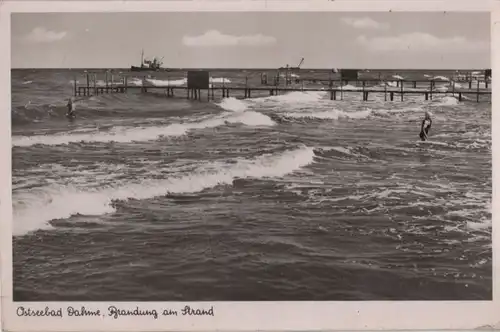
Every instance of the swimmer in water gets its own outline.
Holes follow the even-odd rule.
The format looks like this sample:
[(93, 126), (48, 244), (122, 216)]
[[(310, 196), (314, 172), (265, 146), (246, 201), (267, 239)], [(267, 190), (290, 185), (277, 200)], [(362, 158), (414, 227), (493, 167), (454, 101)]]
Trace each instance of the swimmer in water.
[(431, 127), (432, 123), (432, 118), (431, 120), (432, 114), (428, 111), (426, 111), (424, 120), (422, 122), (420, 135), (419, 135), (422, 141), (426, 141), (428, 137), (428, 133)]
[(68, 99), (67, 107), (68, 109), (66, 116), (68, 117), (72, 117), (72, 118), (76, 117), (75, 110), (75, 101), (72, 97)]

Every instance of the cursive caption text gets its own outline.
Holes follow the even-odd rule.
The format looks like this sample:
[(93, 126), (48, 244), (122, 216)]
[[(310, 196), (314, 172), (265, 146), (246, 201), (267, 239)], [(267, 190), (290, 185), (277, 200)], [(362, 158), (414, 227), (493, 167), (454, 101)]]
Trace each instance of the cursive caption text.
[(115, 306), (110, 306), (104, 311), (100, 309), (93, 309), (82, 306), (78, 308), (71, 306), (64, 308), (56, 308), (46, 307), (42, 309), (36, 309), (23, 306), (19, 306), (16, 311), (17, 316), (22, 317), (56, 317), (60, 318), (67, 317), (101, 317), (99, 318), (110, 317), (113, 319), (118, 319), (121, 317), (134, 317), (145, 316), (157, 319), (163, 316), (214, 316), (214, 307), (206, 308), (196, 308), (189, 306), (185, 306), (181, 309), (159, 309), (141, 308), (137, 306), (134, 308), (122, 308)]

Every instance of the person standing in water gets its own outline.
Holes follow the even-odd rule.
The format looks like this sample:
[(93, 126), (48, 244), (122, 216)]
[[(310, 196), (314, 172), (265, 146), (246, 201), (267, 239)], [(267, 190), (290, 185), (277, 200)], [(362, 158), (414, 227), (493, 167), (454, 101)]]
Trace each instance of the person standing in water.
[(428, 111), (426, 111), (424, 120), (422, 121), (421, 128), (420, 137), (422, 141), (426, 141), (428, 137), (428, 133), (431, 127), (432, 123), (432, 118), (431, 120), (432, 114)]
[(76, 117), (75, 110), (75, 102), (72, 97), (68, 99), (67, 107), (68, 109), (66, 116), (72, 118)]

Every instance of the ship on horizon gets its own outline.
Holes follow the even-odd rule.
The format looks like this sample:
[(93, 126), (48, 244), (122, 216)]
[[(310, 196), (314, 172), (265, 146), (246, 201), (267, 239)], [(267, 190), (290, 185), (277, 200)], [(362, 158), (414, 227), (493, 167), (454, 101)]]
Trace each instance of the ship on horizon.
[(131, 71), (154, 71), (167, 70), (164, 68), (162, 68), (163, 62), (162, 63), (163, 57), (159, 59), (155, 56), (152, 60), (144, 59), (144, 50), (142, 50), (141, 55), (141, 65), (139, 66), (131, 66)]

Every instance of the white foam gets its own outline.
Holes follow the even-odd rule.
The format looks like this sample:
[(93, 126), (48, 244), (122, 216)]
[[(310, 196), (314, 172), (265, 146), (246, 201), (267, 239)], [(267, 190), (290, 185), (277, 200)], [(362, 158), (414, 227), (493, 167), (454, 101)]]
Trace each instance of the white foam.
[(456, 83), (451, 83), (450, 89), (453, 89), (453, 85), (455, 89), (460, 89), (465, 87), (465, 86), (459, 83), (458, 83), (454, 82)]
[(399, 75), (393, 75), (392, 77), (398, 80), (404, 80), (404, 77), (403, 77)]
[(487, 229), (492, 227), (492, 221), (493, 220), (484, 218), (477, 222), (469, 221), (467, 222), (467, 226), (469, 229), (476, 230), (482, 230)]
[(283, 95), (267, 97), (256, 98), (251, 101), (257, 102), (274, 101), (282, 103), (306, 103), (318, 101), (322, 99), (326, 94), (328, 92), (312, 91), (307, 91), (303, 92), (299, 91), (295, 91)]
[(13, 136), (12, 143), (15, 146), (30, 146), (38, 144), (49, 145), (60, 145), (79, 142), (118, 142), (122, 143), (138, 141), (154, 140), (162, 136), (180, 136), (185, 134), (189, 128), (189, 124), (173, 124), (171, 125), (163, 126), (141, 127), (134, 128), (132, 127), (116, 127), (107, 132), (102, 132), (98, 131), (93, 133), (71, 134), (65, 133), (50, 135), (20, 136)]
[(29, 192), (13, 195), (13, 197), (18, 203), (14, 203), (13, 226), (13, 235), (20, 235), (42, 228), (51, 228), (46, 222), (54, 219), (67, 218), (74, 214), (78, 213), (88, 215), (98, 215), (112, 212), (115, 210), (110, 206), (111, 200), (104, 192), (81, 192), (71, 187), (62, 187), (53, 186), (46, 187), (41, 191)]
[(142, 86), (143, 84), (142, 80), (141, 80), (137, 78), (133, 78), (127, 81), (129, 82), (126, 83), (138, 86)]
[(327, 151), (330, 150), (334, 150), (338, 152), (340, 152), (347, 155), (352, 155), (351, 151), (347, 148), (342, 147), (338, 146), (336, 147), (323, 148), (323, 150)]
[(459, 103), (458, 99), (454, 97), (450, 96), (445, 96), (439, 99), (437, 104), (440, 106), (451, 106), (458, 105)]
[(374, 115), (381, 116), (392, 116), (398, 114), (404, 114), (412, 112), (420, 112), (422, 111), (422, 107), (401, 107), (403, 108), (391, 109), (370, 109), (372, 114)]
[(105, 86), (106, 84), (104, 80), (96, 80), (95, 82), (96, 86)]
[(373, 192), (370, 196), (374, 198), (378, 198), (381, 199), (385, 198), (390, 199), (401, 199), (398, 197), (391, 196), (394, 194), (404, 194), (410, 192), (406, 189), (385, 189), (380, 192), (374, 193)]
[(431, 79), (434, 80), (438, 80), (449, 81), (451, 80), (447, 77), (443, 76), (435, 76)]
[(349, 84), (346, 85), (345, 86), (344, 84), (343, 89), (350, 90), (358, 90), (363, 89)]
[(451, 87), (442, 85), (440, 86), (435, 87), (434, 91), (445, 92), (449, 91), (450, 88)]
[(280, 153), (263, 155), (253, 159), (237, 159), (230, 163), (216, 163), (190, 173), (161, 180), (154, 179), (133, 183), (124, 184), (118, 187), (112, 187), (84, 190), (68, 186), (56, 186), (46, 187), (38, 190), (15, 194), (13, 235), (22, 235), (40, 229), (51, 228), (48, 222), (55, 219), (66, 218), (76, 214), (89, 215), (100, 215), (116, 211), (111, 205), (113, 200), (146, 199), (166, 195), (170, 193), (192, 193), (197, 192), (220, 185), (230, 185), (235, 178), (267, 178), (280, 177), (298, 170), (312, 163), (314, 158), (314, 150), (308, 146), (297, 149)]
[(322, 150), (327, 151), (336, 151), (345, 155), (357, 157), (355, 158), (368, 158), (367, 156), (360, 154), (352, 152), (351, 149), (339, 146), (334, 146), (332, 147), (323, 147)]
[(327, 111), (322, 111), (316, 112), (312, 111), (308, 112), (291, 112), (283, 113), (284, 116), (292, 118), (300, 118), (321, 119), (336, 119), (343, 118), (360, 119), (368, 117), (371, 113), (371, 110), (358, 111), (354, 111), (348, 112), (337, 110), (329, 110)]
[(181, 86), (187, 83), (187, 79), (186, 78), (175, 80), (162, 80), (150, 78), (146, 78), (146, 82), (154, 86), (161, 87), (177, 86)]
[(172, 137), (185, 135), (188, 131), (198, 129), (213, 128), (224, 125), (228, 123), (239, 123), (250, 126), (271, 126), (275, 124), (269, 117), (263, 114), (251, 111), (237, 113), (227, 113), (220, 116), (215, 116), (199, 122), (183, 123), (177, 123), (163, 126), (133, 127), (117, 126), (106, 132), (102, 132), (98, 131), (91, 133), (70, 134), (66, 132), (61, 134), (47, 135), (23, 136), (12, 136), (12, 142), (13, 146), (31, 146), (36, 144), (51, 145), (59, 145), (80, 142), (111, 142), (128, 143), (136, 141), (144, 141), (155, 140), (164, 137)]
[[(181, 86), (187, 83), (187, 79), (186, 78), (174, 80), (163, 80), (150, 78), (146, 78), (145, 81), (146, 85), (158, 87), (166, 87)], [(132, 85), (139, 86), (143, 86), (143, 81), (144, 80), (135, 77), (128, 79), (127, 83)]]
[[(172, 80), (165, 80), (150, 78), (146, 78), (145, 80), (148, 85), (159, 87), (165, 87), (182, 86), (187, 84), (187, 78), (184, 78)], [(210, 78), (210, 83), (232, 83), (229, 79), (223, 77), (221, 78)], [(138, 86), (143, 86), (143, 80), (138, 78), (131, 78), (128, 83)]]
[(276, 123), (269, 117), (261, 113), (252, 111), (247, 111), (241, 113), (233, 114), (224, 118), (225, 121), (231, 123), (241, 123), (248, 126), (272, 126)]
[(444, 146), (448, 147), (451, 145), (445, 142), (431, 141), (427, 140), (429, 141), (416, 141), (414, 142), (418, 145), (427, 145)]
[[(95, 83), (96, 86), (102, 87), (106, 86), (106, 82), (103, 80), (96, 80)], [(114, 82), (108, 81), (107, 86), (115, 86), (123, 84), (121, 81), (112, 81)], [(93, 85), (92, 81), (90, 84), (91, 88)]]
[(210, 80), (211, 83), (231, 83), (231, 79), (230, 81), (229, 79), (224, 77), (214, 78), (211, 77)]
[(239, 100), (233, 97), (228, 97), (230, 98), (225, 98), (219, 103), (217, 103), (217, 105), (226, 110), (236, 112), (241, 112), (247, 109), (249, 105), (245, 102), (241, 100)]

